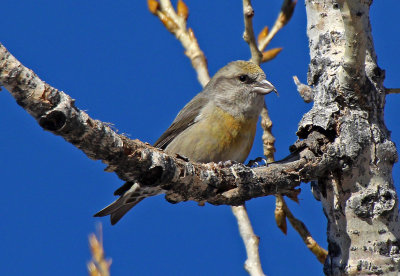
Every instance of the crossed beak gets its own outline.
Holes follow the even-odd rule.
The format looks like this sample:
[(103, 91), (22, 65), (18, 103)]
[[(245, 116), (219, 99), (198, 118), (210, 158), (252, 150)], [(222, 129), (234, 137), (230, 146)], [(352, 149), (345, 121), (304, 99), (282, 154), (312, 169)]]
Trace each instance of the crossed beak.
[(265, 95), (273, 91), (278, 95), (278, 93), (276, 89), (270, 82), (266, 80), (261, 80), (263, 81), (258, 82), (254, 88), (253, 91), (259, 94), (264, 95)]

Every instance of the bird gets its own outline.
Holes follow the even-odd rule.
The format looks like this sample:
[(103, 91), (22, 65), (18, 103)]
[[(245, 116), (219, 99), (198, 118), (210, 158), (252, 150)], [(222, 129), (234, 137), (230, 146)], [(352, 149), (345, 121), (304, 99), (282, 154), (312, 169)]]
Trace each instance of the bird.
[[(177, 115), (173, 122), (153, 145), (171, 155), (178, 154), (186, 157), (190, 160), (201, 163), (234, 161), (244, 163), (252, 147), (255, 136), (258, 119), (264, 105), (264, 96), (272, 91), (277, 92), (274, 86), (266, 80), (266, 76), (262, 69), (254, 63), (248, 61), (238, 60), (229, 63), (220, 69), (207, 84), (202, 91), (195, 96)], [(110, 215), (110, 220), (112, 225), (116, 224), (128, 211), (145, 198), (166, 192), (158, 187), (141, 186), (138, 181), (127, 182), (113, 193), (118, 199), (94, 215), (96, 217), (100, 217)]]

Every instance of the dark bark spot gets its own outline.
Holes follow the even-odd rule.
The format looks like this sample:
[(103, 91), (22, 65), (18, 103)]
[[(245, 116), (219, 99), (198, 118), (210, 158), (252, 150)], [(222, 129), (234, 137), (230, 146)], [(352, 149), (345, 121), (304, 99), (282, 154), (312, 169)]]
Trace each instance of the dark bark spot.
[(50, 113), (43, 116), (39, 119), (39, 125), (44, 129), (50, 131), (57, 131), (61, 129), (65, 124), (66, 120), (66, 117), (64, 113), (60, 111), (56, 110)]
[(184, 201), (184, 198), (177, 194), (173, 193), (166, 192), (168, 193), (165, 195), (165, 199), (170, 203), (172, 204), (176, 204), (182, 201)]
[(341, 249), (339, 245), (332, 240), (329, 240), (328, 250), (329, 252), (329, 256), (334, 257), (336, 257), (340, 256), (341, 252)]
[(375, 199), (375, 194), (368, 194), (361, 198), (355, 197), (352, 204), (355, 208), (354, 209), (355, 214), (359, 217), (364, 219), (371, 218), (372, 218), (374, 205)]
[(140, 178), (140, 183), (141, 183), (146, 186), (153, 186), (157, 185), (156, 180), (160, 179), (163, 172), (163, 168), (160, 166), (156, 166), (148, 170), (148, 173), (145, 174), (141, 180)]

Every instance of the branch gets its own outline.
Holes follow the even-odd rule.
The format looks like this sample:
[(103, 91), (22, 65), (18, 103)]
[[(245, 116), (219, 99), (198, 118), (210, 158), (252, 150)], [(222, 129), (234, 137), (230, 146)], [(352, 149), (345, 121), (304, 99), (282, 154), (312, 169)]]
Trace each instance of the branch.
[(192, 29), (186, 27), (187, 20), (189, 13), (188, 9), (185, 3), (181, 0), (178, 1), (177, 13), (174, 9), (170, 1), (171, 0), (160, 0), (160, 2), (153, 0), (148, 0), (148, 5), (150, 12), (159, 17), (160, 21), (163, 23), (167, 30), (171, 32), (181, 43), (185, 50), (185, 54), (190, 60), (197, 74), (198, 79), (202, 86), (206, 85), (210, 79), (208, 70), (206, 57), (200, 48), (197, 40)]
[(272, 39), (278, 32), (280, 30), (289, 22), (293, 14), (295, 6), (296, 6), (297, 2), (297, 0), (293, 1), (294, 0), (284, 0), (284, 1), (281, 7), (281, 10), (271, 30), (266, 32), (265, 30), (269, 30), (264, 28), (264, 35), (260, 35), (263, 33), (260, 33), (258, 47), (260, 51), (264, 51), (265, 49)]
[(314, 93), (311, 87), (300, 82), (297, 76), (293, 76), (293, 79), (297, 87), (297, 91), (298, 91), (300, 95), (306, 103), (309, 103), (313, 101), (314, 97)]
[(386, 89), (386, 94), (400, 94), (400, 88), (386, 88), (385, 91)]
[[(312, 237), (305, 224), (294, 216), (288, 207), (286, 203), (281, 195), (276, 196), (277, 203), (276, 205), (280, 207), (280, 211), (282, 212), (284, 216), (288, 218), (291, 225), (296, 230), (303, 240), (306, 245), (322, 264), (325, 262), (328, 252), (319, 245)], [(286, 234), (286, 222), (281, 230)]]
[(239, 228), (239, 231), (245, 245), (247, 256), (248, 257), (244, 265), (247, 272), (252, 276), (265, 276), (262, 269), (260, 260), (258, 246), (259, 248), (259, 237), (255, 235), (250, 222), (247, 212), (246, 208), (243, 204), (243, 206), (232, 206), (232, 211), (237, 220)]
[(274, 144), (276, 139), (275, 138), (272, 133), (272, 128), (273, 124), (269, 116), (267, 107), (264, 101), (264, 106), (261, 113), (261, 124), (263, 131), (262, 139), (263, 141), (263, 150), (264, 154), (269, 162), (273, 162), (275, 161), (274, 154), (276, 151)]
[(262, 54), (260, 50), (258, 49), (253, 29), (252, 20), (252, 19), (254, 15), (254, 11), (251, 4), (251, 0), (243, 0), (243, 8), (244, 22), (245, 28), (243, 36), (243, 38), (248, 44), (250, 49), (251, 55), (251, 61), (256, 64), (259, 65), (261, 62), (262, 58)]
[(304, 147), (299, 160), (287, 163), (255, 168), (249, 168), (241, 164), (236, 164), (228, 168), (220, 168), (215, 163), (199, 164), (178, 156), (170, 156), (160, 150), (138, 140), (131, 140), (113, 131), (109, 124), (90, 118), (88, 114), (75, 106), (73, 99), (63, 92), (56, 89), (39, 79), (37, 75), (29, 69), (25, 67), (8, 52), (4, 46), (0, 44), (0, 82), (26, 111), (35, 118), (44, 129), (62, 137), (81, 150), (91, 159), (99, 160), (108, 165), (106, 171), (116, 173), (121, 180), (128, 181), (138, 181), (145, 185), (158, 186), (166, 191), (166, 199), (174, 203), (182, 201), (192, 200), (203, 203), (207, 202), (217, 205), (239, 205), (252, 198), (277, 194), (296, 196), (299, 191), (294, 189), (303, 181), (308, 181), (317, 177), (320, 171), (328, 168), (320, 158), (316, 158), (314, 153)]

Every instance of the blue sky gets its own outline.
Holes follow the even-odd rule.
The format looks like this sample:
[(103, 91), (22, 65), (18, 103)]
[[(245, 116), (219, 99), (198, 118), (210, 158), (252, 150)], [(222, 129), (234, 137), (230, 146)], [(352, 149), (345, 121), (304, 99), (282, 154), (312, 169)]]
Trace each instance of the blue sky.
[[(171, 205), (160, 196), (143, 201), (115, 226), (110, 225), (108, 219), (92, 218), (93, 214), (114, 200), (113, 193), (122, 183), (114, 174), (103, 172), (105, 166), (99, 161), (93, 161), (61, 138), (46, 132), (3, 90), (0, 94), (0, 125), (3, 130), (0, 136), (1, 205), (0, 236), (0, 275), (86, 275), (86, 263), (90, 258), (87, 243), (87, 235), (94, 231), (96, 223), (103, 222), (105, 251), (113, 260), (112, 275), (247, 275), (243, 268), (245, 253), (233, 216), (227, 206), (211, 206), (199, 207), (193, 202)], [(45, 81), (76, 99), (76, 105), (94, 118), (113, 123), (120, 132), (129, 134), (131, 138), (153, 143), (171, 123), (177, 113), (201, 88), (180, 44), (147, 9), (145, 1), (53, 1), (3, 0), (2, 6), (0, 42), (25, 65), (33, 70)], [(268, 78), (278, 89), (280, 96), (268, 95), (267, 102), (274, 125), (273, 132), (276, 136), (277, 158), (287, 156), (289, 147), (296, 139), (297, 122), (311, 107), (298, 96), (291, 76), (296, 75), (305, 83), (309, 59), (304, 2), (300, 1), (289, 25), (276, 36), (270, 47), (285, 48), (276, 59), (262, 66)], [(231, 60), (249, 59), (249, 49), (241, 38), (243, 30), (241, 1), (187, 1), (190, 15), (188, 24), (192, 27), (207, 58), (211, 75)], [(269, 275), (322, 275), (322, 267), (304, 245), (295, 231), (290, 226), (286, 237), (277, 228), (273, 219), (274, 197), (252, 199), (247, 205), (255, 231), (261, 237), (260, 252), (264, 271)], [(395, 0), (374, 1), (371, 11), (373, 34), (380, 67), (386, 70), (385, 87), (400, 87), (398, 13), (400, 2)], [(304, 221), (317, 241), (326, 247), (326, 222), (321, 205), (312, 197), (308, 184), (303, 184), (299, 204), (288, 202), (293, 212)], [(254, 1), (255, 14), (254, 25), (257, 32), (265, 25), (272, 26), (280, 6), (280, 1)], [(400, 95), (388, 95), (385, 111), (386, 123), (396, 144), (400, 141), (399, 107)], [(259, 130), (250, 158), (262, 156), (261, 134)], [(394, 175), (396, 186), (400, 177), (399, 165), (395, 164)]]

